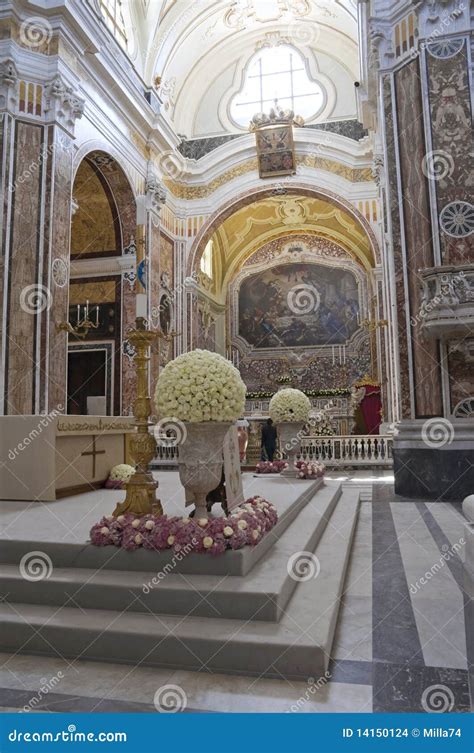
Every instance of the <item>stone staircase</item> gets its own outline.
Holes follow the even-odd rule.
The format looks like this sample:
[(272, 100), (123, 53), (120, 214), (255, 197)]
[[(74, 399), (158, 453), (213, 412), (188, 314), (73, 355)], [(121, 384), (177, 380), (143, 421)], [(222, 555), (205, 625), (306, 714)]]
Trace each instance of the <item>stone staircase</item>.
[[(215, 560), (202, 554), (187, 572), (169, 571), (153, 585), (151, 581), (160, 569), (154, 552), (118, 552), (121, 569), (111, 568), (111, 548), (82, 547), (80, 551), (59, 553), (58, 546), (73, 547), (45, 542), (40, 547), (56, 564), (49, 578), (34, 583), (23, 578), (18, 564), (25, 551), (31, 551), (31, 542), (10, 541), (0, 554), (0, 590), (5, 596), (0, 608), (0, 645), (2, 650), (36, 654), (60, 654), (66, 657), (174, 668), (289, 678), (321, 677), (327, 668), (359, 506), (359, 490), (330, 480), (320, 489), (315, 485), (299, 496), (275, 529), (262, 540), (266, 548), (245, 550), (248, 558), (237, 567), (233, 551)], [(209, 565), (219, 562), (220, 574), (209, 574)], [(149, 555), (145, 567), (136, 554)], [(288, 563), (297, 558), (293, 569)]]

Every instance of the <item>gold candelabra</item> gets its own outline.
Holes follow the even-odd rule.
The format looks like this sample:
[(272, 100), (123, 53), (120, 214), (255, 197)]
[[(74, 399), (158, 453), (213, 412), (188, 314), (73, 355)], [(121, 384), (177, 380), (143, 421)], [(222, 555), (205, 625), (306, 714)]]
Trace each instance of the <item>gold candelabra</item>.
[(127, 485), (126, 497), (124, 502), (118, 504), (113, 514), (115, 517), (127, 513), (132, 513), (138, 516), (149, 514), (162, 515), (163, 511), (160, 500), (156, 498), (156, 491), (158, 487), (158, 482), (154, 480), (148, 465), (155, 455), (156, 449), (155, 439), (150, 432), (151, 399), (149, 392), (149, 374), (150, 348), (159, 338), (169, 342), (177, 333), (166, 334), (148, 329), (146, 319), (142, 317), (136, 317), (136, 328), (130, 331), (127, 338), (137, 351), (134, 357), (137, 374), (137, 395), (134, 404), (134, 411), (136, 432), (132, 436), (130, 443), (131, 454), (136, 464), (136, 471)]
[(91, 329), (98, 329), (99, 325), (99, 307), (96, 305), (96, 320), (94, 323), (89, 317), (89, 302), (88, 300), (84, 306), (84, 313), (81, 319), (81, 308), (79, 304), (77, 307), (77, 321), (75, 325), (70, 323), (69, 321), (63, 321), (57, 324), (57, 332), (64, 331), (76, 337), (83, 339), (86, 337)]

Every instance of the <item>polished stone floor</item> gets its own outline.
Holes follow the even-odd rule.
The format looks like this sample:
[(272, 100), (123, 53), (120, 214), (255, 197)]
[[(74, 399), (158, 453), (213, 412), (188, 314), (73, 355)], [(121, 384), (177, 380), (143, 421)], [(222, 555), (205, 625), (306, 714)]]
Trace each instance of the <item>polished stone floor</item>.
[(243, 712), (412, 712), (436, 710), (437, 703), (454, 712), (467, 712), (472, 709), (469, 693), (465, 619), (467, 604), (462, 571), (464, 519), (458, 504), (403, 499), (394, 495), (390, 473), (358, 472), (347, 479), (341, 474), (330, 474), (348, 484), (360, 484), (363, 498), (344, 590), (328, 676), (301, 682), (165, 670), (24, 655), (0, 654), (0, 706), (3, 711), (27, 708), (32, 711), (154, 711), (156, 692), (173, 685), (186, 697), (186, 711)]

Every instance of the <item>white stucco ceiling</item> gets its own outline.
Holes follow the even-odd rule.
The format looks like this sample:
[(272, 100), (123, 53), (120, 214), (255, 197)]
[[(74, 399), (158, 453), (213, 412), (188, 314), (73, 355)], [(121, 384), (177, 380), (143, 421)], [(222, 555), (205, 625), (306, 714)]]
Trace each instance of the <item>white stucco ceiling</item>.
[[(324, 113), (325, 117), (354, 117), (353, 81), (358, 77), (357, 18), (356, 0), (207, 0), (128, 0), (126, 11), (134, 42), (134, 62), (148, 83), (152, 83), (158, 75), (161, 79), (160, 93), (163, 98), (165, 113), (178, 132), (190, 137), (201, 135), (204, 101), (212, 116), (207, 133), (214, 135), (235, 130), (224, 113), (217, 116), (221, 99), (232, 89), (238, 89), (246, 65), (260, 44), (275, 44), (280, 40), (288, 42), (299, 49), (306, 58), (308, 69), (329, 80), (328, 87), (339, 93), (339, 104)], [(340, 110), (342, 101), (347, 101), (346, 111)]]

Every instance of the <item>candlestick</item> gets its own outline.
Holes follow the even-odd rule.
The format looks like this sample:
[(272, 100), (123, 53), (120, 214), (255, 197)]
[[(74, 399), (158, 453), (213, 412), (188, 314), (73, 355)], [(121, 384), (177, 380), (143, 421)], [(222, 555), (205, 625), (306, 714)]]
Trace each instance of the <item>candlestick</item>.
[(145, 293), (138, 293), (136, 296), (136, 317), (139, 318), (147, 319), (147, 297)]

